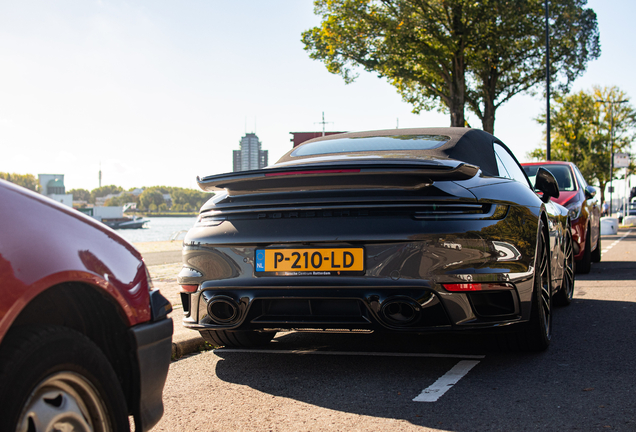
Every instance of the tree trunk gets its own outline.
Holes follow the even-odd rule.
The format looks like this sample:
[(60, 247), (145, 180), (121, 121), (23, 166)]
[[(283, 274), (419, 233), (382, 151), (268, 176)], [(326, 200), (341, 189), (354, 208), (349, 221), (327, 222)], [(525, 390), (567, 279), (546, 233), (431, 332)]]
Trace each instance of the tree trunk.
[(605, 201), (605, 188), (607, 184), (607, 182), (598, 182), (600, 183), (599, 187), (601, 196), (600, 198), (600, 202), (602, 205)]
[(449, 100), (449, 108), (451, 119), (450, 127), (465, 127), (465, 122), (464, 108), (465, 102), (465, 88), (462, 88), (464, 83), (459, 83), (456, 81), (460, 81), (456, 75), (454, 82), (451, 85), (451, 94)]
[[(495, 110), (494, 104), (490, 103), (485, 103), (484, 115), (482, 119), (482, 129), (487, 132), (494, 135)], [(489, 100), (485, 102), (490, 102)]]
[(464, 22), (463, 9), (462, 4), (458, 2), (452, 6), (451, 13), (451, 20), (452, 32), (458, 41), (453, 54), (450, 88), (449, 89), (449, 109), (451, 117), (451, 127), (465, 127), (465, 120), (464, 111), (466, 92), (466, 87), (465, 72), (466, 68), (465, 59), (465, 37), (466, 31)]
[(496, 64), (491, 64), (486, 75), (482, 77), (483, 83), (483, 97), (484, 107), (482, 121), (482, 126), (483, 130), (491, 134), (494, 134), (495, 111), (496, 111), (495, 101), (497, 94), (496, 85), (500, 75)]

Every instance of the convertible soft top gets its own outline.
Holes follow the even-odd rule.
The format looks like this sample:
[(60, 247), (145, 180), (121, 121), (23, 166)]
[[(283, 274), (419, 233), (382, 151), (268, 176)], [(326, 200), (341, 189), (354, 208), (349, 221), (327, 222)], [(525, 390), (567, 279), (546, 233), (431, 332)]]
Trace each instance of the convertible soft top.
[(443, 128), (424, 128), (394, 129), (346, 133), (326, 136), (313, 139), (304, 143), (285, 154), (277, 163), (283, 165), (299, 163), (312, 163), (311, 159), (319, 160), (325, 155), (315, 156), (297, 156), (299, 149), (317, 142), (327, 141), (370, 138), (415, 136), (430, 137), (443, 137), (448, 138), (443, 144), (426, 149), (408, 151), (415, 157), (428, 158), (448, 158), (479, 166), (485, 175), (494, 176), (498, 175), (497, 165), (492, 144), (495, 142), (504, 146), (502, 142), (492, 135), (479, 129), (451, 127)]

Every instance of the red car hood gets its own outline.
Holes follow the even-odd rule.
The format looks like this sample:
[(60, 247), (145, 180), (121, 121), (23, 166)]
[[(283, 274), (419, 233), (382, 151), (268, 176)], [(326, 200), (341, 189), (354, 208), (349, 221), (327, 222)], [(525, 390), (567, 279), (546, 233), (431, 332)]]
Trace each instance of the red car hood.
[(564, 205), (577, 195), (578, 191), (560, 191), (559, 193), (559, 197), (557, 198), (551, 198), (552, 200), (553, 201), (561, 205)]

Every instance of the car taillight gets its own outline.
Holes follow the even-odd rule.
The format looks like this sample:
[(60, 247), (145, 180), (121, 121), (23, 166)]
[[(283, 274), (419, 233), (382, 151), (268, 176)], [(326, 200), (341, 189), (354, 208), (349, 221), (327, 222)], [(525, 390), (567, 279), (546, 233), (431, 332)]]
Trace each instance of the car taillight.
[(507, 283), (459, 283), (455, 284), (443, 284), (444, 288), (448, 291), (453, 292), (472, 292), (476, 291), (497, 290), (509, 290), (514, 289), (514, 285)]
[(187, 292), (189, 293), (196, 292), (198, 285), (189, 285), (182, 284), (184, 285), (180, 285), (182, 290), (182, 292)]

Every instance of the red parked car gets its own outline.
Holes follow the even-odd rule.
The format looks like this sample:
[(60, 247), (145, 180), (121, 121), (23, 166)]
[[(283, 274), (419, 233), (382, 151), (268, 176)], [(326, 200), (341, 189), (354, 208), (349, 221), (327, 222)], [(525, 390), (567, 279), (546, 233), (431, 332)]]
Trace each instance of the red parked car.
[(162, 393), (170, 362), (173, 324), (167, 315), (171, 310), (170, 304), (152, 285), (145, 265), (136, 249), (106, 226), (72, 209), (24, 188), (0, 180), (0, 409), (0, 431), (62, 430), (119, 431), (129, 430), (129, 414), (135, 417), (135, 430), (148, 431), (163, 415)]
[(538, 168), (542, 167), (550, 171), (558, 182), (560, 194), (558, 198), (550, 198), (554, 201), (568, 208), (571, 221), (576, 265), (576, 270), (580, 273), (589, 273), (593, 262), (601, 262), (601, 247), (600, 226), (601, 208), (596, 197), (596, 189), (586, 182), (576, 165), (570, 162), (558, 161), (523, 163), (521, 165), (533, 184)]

